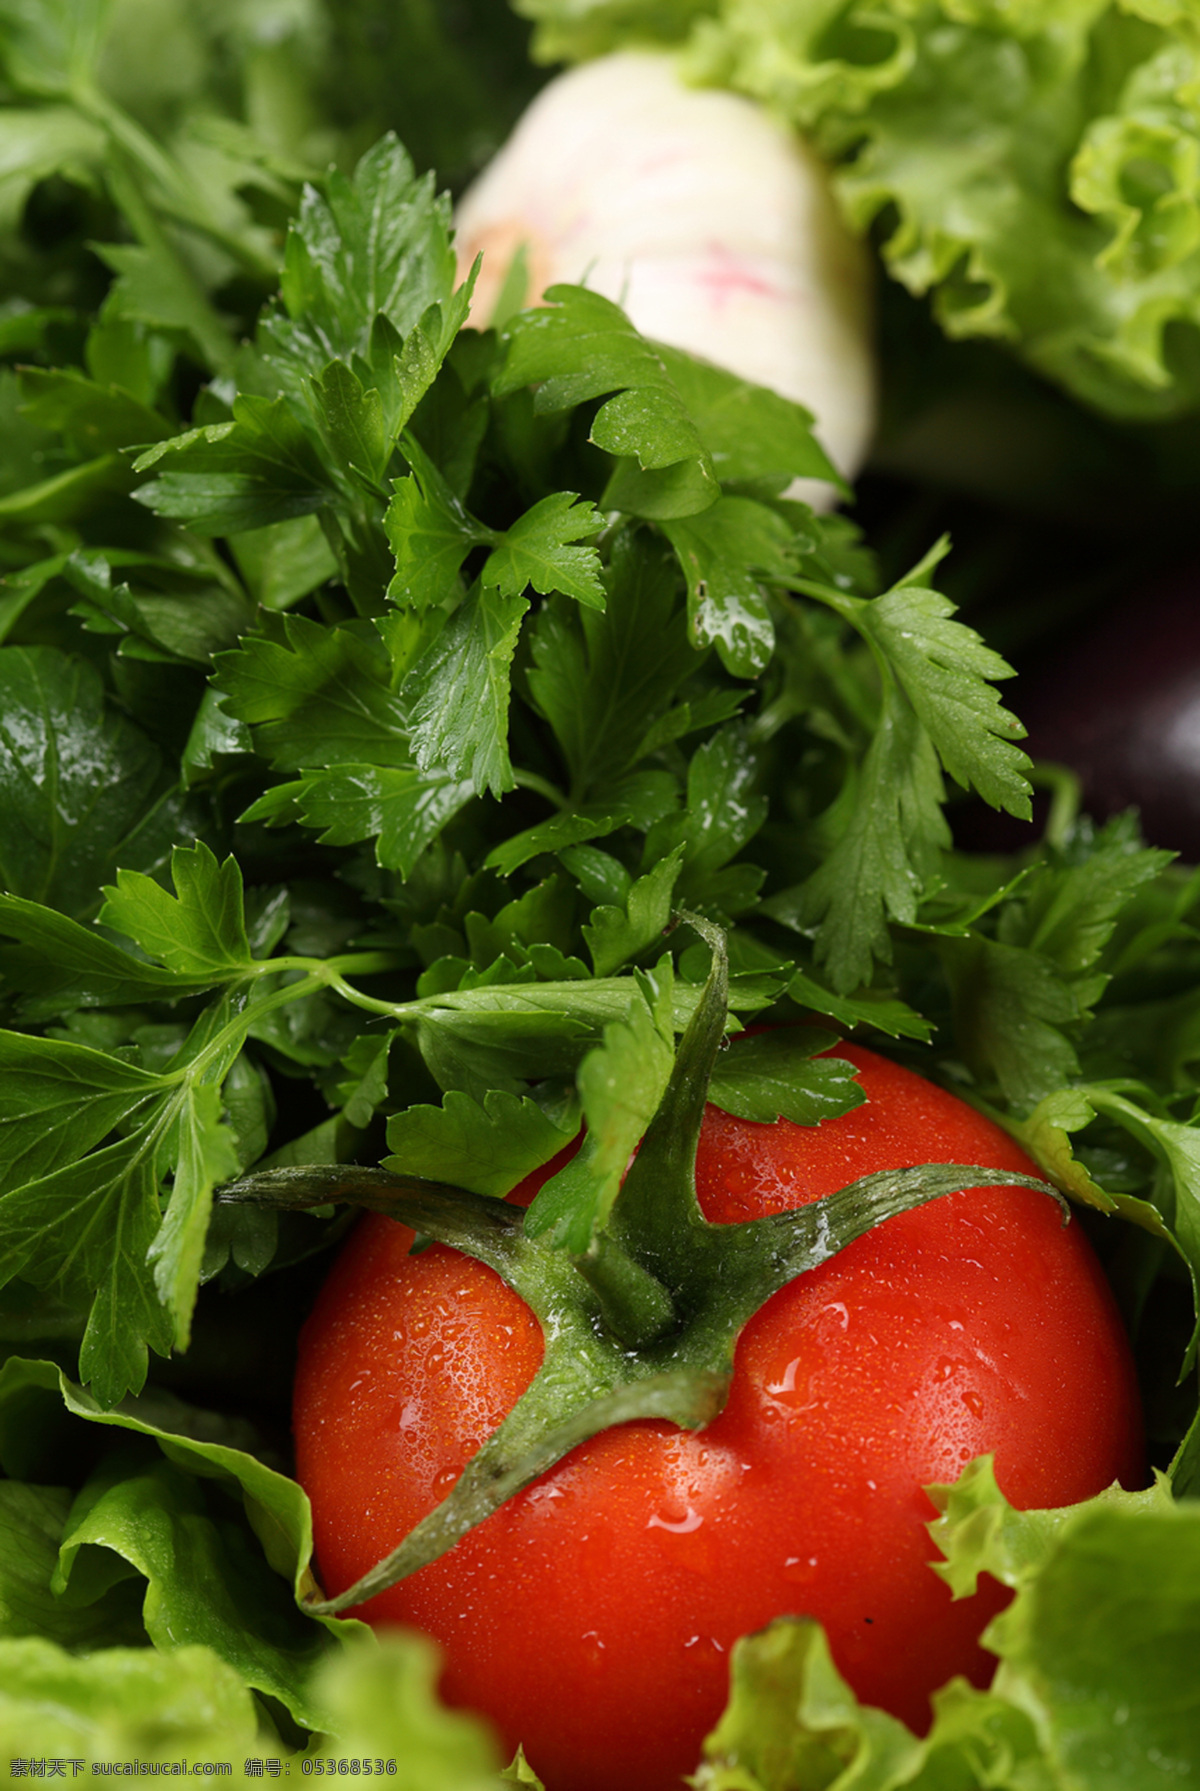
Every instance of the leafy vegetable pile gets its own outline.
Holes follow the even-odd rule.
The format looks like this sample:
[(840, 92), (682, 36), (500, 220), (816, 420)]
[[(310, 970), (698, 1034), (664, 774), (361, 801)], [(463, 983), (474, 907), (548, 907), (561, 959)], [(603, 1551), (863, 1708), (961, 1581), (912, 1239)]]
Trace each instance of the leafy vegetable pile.
[[(1006, 860), (955, 851), (944, 811), (947, 778), (1017, 817), (1029, 811), (1020, 728), (992, 687), (1008, 670), (934, 586), (944, 543), (890, 584), (845, 516), (817, 517), (779, 495), (793, 477), (827, 471), (801, 411), (770, 394), (642, 341), (612, 304), (576, 288), (492, 335), (463, 330), (445, 201), (392, 136), (365, 146), (338, 109), (339, 73), (375, 16), (360, 10), (3, 0), (0, 39), (5, 88), (0, 496), (0, 1057), (0, 1461), (0, 1735), (10, 1754), (395, 1756), (421, 1791), (495, 1784), (487, 1740), (432, 1698), (433, 1666), (417, 1644), (368, 1648), (355, 1624), (308, 1616), (308, 1510), (285, 1469), (290, 1344), (343, 1220), (214, 1204), (214, 1189), (250, 1167), (376, 1162), (498, 1196), (587, 1125), (589, 1139), (563, 1235), (601, 1207), (656, 1105), (709, 958), (671, 915), (690, 908), (728, 930), (736, 1016), (809, 1017), (887, 1048), (997, 1114), (1093, 1224), (1139, 1348), (1160, 1487), (1056, 1514), (1013, 1514), (980, 1468), (947, 1493), (935, 1534), (956, 1585), (984, 1567), (1019, 1590), (993, 1639), (1004, 1663), (990, 1694), (949, 1689), (927, 1742), (856, 1704), (803, 1624), (745, 1643), (701, 1783), (715, 1790), (857, 1783), (1143, 1786), (1200, 1760), (1192, 1672), (1200, 1625), (1192, 1278), (1200, 1267), (1200, 1130), (1195, 1126), (1200, 877), (1140, 842), (1134, 816), (1092, 828), (1062, 785), (1044, 837)], [(744, 1117), (819, 1120), (855, 1099), (831, 1062), (754, 1052), (715, 1079), (711, 1098)], [(485, 145), (526, 74), (475, 106), (468, 57), (417, 7), (460, 141)], [(1101, 28), (1139, 52), (1175, 27), (1117, 12)], [(412, 114), (422, 151), (437, 152), (434, 105)], [(332, 152), (344, 170), (300, 184)], [(154, 27), (161, 55), (127, 55)]]

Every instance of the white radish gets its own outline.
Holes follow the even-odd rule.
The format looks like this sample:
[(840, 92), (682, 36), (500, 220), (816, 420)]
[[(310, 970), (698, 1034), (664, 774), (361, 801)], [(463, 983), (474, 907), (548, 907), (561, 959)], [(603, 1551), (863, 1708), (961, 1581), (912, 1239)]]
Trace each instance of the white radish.
[[(488, 321), (517, 250), (525, 249), (530, 301), (556, 282), (582, 283), (622, 304), (641, 333), (705, 358), (805, 405), (816, 417), (815, 432), (843, 477), (853, 479), (870, 445), (877, 405), (870, 260), (840, 217), (823, 163), (793, 131), (751, 101), (725, 91), (686, 87), (669, 55), (631, 50), (586, 63), (553, 79), (532, 102), (509, 140), (460, 201), (456, 218), (458, 252), (464, 273), (481, 250), (484, 258), (473, 307), (477, 320)], [(825, 508), (837, 499), (830, 485), (806, 480), (798, 494)]]

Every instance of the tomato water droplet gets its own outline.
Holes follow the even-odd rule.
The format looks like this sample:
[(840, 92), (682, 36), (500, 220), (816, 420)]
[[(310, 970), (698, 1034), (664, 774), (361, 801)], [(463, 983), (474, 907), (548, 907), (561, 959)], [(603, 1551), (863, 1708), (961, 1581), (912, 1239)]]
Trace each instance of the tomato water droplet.
[(766, 1396), (762, 1414), (769, 1422), (779, 1415), (778, 1411), (773, 1412), (771, 1408), (775, 1406), (789, 1413), (811, 1410), (818, 1402), (812, 1397), (808, 1362), (804, 1356), (798, 1356), (788, 1362), (781, 1373), (766, 1382), (763, 1390)]
[(672, 1519), (655, 1513), (648, 1519), (646, 1527), (650, 1529), (659, 1529), (675, 1534), (690, 1534), (699, 1529), (704, 1521), (702, 1516), (689, 1504), (683, 1517), (678, 1519)]
[(777, 1397), (784, 1394), (794, 1392), (796, 1385), (796, 1379), (801, 1363), (801, 1358), (795, 1357), (787, 1364), (782, 1375), (776, 1379), (768, 1382), (766, 1386), (766, 1391), (773, 1396)]
[(793, 1555), (785, 1560), (783, 1571), (785, 1578), (794, 1583), (805, 1583), (812, 1580), (819, 1565), (818, 1556), (802, 1557)]
[(962, 1403), (976, 1419), (982, 1419), (984, 1412), (984, 1401), (978, 1392), (972, 1389), (968, 1389), (962, 1393)]

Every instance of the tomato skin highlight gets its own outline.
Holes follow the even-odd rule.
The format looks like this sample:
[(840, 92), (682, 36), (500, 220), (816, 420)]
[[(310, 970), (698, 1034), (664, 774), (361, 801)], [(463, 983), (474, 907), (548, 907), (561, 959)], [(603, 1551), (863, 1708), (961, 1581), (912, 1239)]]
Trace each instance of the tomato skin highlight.
[[(550, 1791), (669, 1791), (692, 1767), (726, 1700), (729, 1651), (735, 1639), (784, 1614), (813, 1614), (825, 1624), (835, 1661), (861, 1698), (926, 1728), (930, 1692), (957, 1672), (986, 1685), (995, 1662), (976, 1638), (1009, 1595), (992, 1581), (958, 1602), (932, 1570), (925, 1483), (954, 1479), (972, 1456), (993, 1451), (999, 1485), (1018, 1507), (1062, 1505), (1144, 1477), (1141, 1421), (1132, 1363), (1113, 1299), (1083, 1231), (1036, 1191), (999, 1188), (950, 1195), (891, 1220), (774, 1295), (742, 1331), (727, 1408), (700, 1433), (646, 1421), (620, 1426), (584, 1444), (442, 1557), (359, 1610), (369, 1622), (412, 1625), (437, 1637), (445, 1651), (444, 1696), (488, 1715), (511, 1751), (520, 1742)], [(491, 1270), (439, 1245), (410, 1258), (408, 1228), (372, 1215), (360, 1223), (334, 1267), (303, 1333), (295, 1399), (297, 1473), (313, 1502), (318, 1564), (327, 1592), (336, 1594), (382, 1557), (442, 1496), (538, 1369), (542, 1334), (527, 1307)], [(708, 1219), (729, 1222), (803, 1204), (874, 1170), (940, 1159), (1032, 1172), (1027, 1158), (1007, 1135), (947, 1092), (860, 1047), (842, 1045), (868, 1097), (864, 1106), (817, 1127), (757, 1125), (708, 1108), (697, 1158), (697, 1194)]]

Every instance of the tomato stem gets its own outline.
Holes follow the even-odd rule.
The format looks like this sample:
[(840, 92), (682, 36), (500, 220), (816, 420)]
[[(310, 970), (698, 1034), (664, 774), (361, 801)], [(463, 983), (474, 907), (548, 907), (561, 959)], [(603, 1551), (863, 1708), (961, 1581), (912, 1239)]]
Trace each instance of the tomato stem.
[(677, 1323), (677, 1307), (666, 1287), (608, 1234), (602, 1230), (595, 1236), (587, 1252), (571, 1257), (575, 1267), (596, 1296), (606, 1327), (629, 1348), (642, 1348), (671, 1331)]

